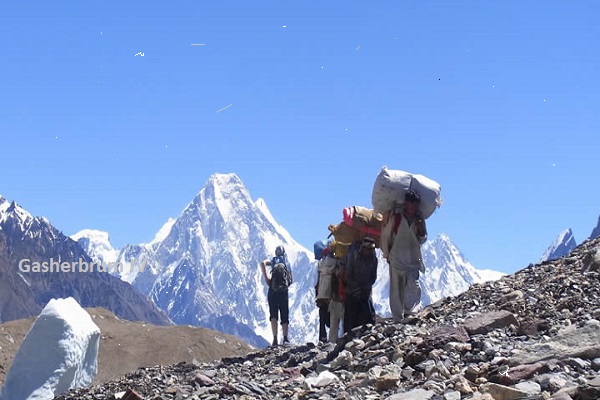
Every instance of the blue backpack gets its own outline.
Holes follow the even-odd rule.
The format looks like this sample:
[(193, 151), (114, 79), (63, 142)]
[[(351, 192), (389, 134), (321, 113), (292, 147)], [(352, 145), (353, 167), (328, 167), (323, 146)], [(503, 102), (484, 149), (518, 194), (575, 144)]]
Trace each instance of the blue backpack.
[(327, 248), (329, 243), (326, 241), (322, 240), (314, 243), (314, 251), (315, 259), (320, 261), (323, 257), (323, 251)]

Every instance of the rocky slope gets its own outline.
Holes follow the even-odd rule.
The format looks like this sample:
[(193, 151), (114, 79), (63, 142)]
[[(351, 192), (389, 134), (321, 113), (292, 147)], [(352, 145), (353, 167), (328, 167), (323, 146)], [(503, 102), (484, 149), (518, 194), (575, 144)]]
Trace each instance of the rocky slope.
[(518, 399), (592, 400), (600, 397), (600, 238), (580, 245), (568, 257), (533, 265), (502, 279), (474, 285), (465, 293), (432, 304), (400, 325), (382, 319), (374, 325), (358, 328), (351, 334), (343, 336), (336, 346), (316, 346), (312, 344), (263, 350), (246, 356), (197, 365), (185, 364), (141, 369), (117, 381), (70, 393), (57, 399), (79, 400), (97, 398), (113, 399), (115, 394), (131, 388), (144, 399), (345, 399), (434, 399), (438, 400), (471, 399), (513, 400)]

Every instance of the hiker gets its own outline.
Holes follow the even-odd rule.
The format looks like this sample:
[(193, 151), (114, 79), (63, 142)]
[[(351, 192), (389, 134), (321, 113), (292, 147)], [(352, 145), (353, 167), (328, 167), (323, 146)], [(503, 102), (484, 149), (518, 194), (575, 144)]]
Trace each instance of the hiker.
[(327, 328), (330, 327), (330, 318), (329, 307), (332, 294), (333, 276), (336, 264), (336, 260), (330, 252), (328, 246), (322, 251), (318, 265), (318, 274), (317, 283), (315, 287), (316, 299), (316, 304), (319, 309), (319, 342), (324, 343), (328, 341)]
[(427, 239), (426, 225), (419, 211), (420, 195), (415, 191), (409, 190), (399, 211), (395, 211), (389, 218), (382, 233), (382, 243), (386, 243), (387, 248), (384, 254), (389, 253), (388, 259), (390, 278), (390, 307), (394, 321), (399, 322), (412, 313), (414, 308), (419, 304), (421, 296), (421, 288), (419, 282), (419, 273), (426, 270), (422, 259), (421, 246)]
[(344, 319), (344, 330), (346, 333), (358, 326), (375, 323), (375, 312), (373, 306), (371, 297), (372, 287), (376, 280), (378, 261), (375, 251), (376, 243), (371, 237), (365, 237), (362, 242), (358, 242), (351, 247), (346, 257), (345, 268), (346, 297)]
[[(286, 256), (284, 247), (280, 245), (276, 247), (275, 256), (270, 260), (268, 259), (261, 262), (261, 269), (266, 282), (269, 287), (268, 291), (269, 317), (273, 334), (273, 346), (277, 346), (278, 342), (278, 329), (277, 324), (279, 315), (281, 322), (283, 337), (283, 344), (288, 344), (289, 310), (288, 288), (293, 282), (293, 275)], [(266, 266), (271, 266), (270, 278), (267, 274)]]

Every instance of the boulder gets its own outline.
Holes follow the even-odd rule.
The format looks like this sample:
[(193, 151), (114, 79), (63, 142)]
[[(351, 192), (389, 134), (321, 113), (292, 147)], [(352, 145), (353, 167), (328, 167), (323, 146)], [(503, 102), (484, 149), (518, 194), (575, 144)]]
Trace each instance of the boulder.
[(519, 324), (515, 316), (509, 311), (502, 310), (500, 311), (494, 311), (481, 314), (465, 321), (464, 326), (469, 334), (486, 334), (495, 329), (508, 327), (512, 324), (518, 328)]

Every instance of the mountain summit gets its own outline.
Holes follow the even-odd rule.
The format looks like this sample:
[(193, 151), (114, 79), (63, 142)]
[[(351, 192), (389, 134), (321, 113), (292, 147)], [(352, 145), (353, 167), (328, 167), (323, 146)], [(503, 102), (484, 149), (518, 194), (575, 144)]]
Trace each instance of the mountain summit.
[(564, 256), (568, 254), (575, 249), (577, 245), (571, 229), (566, 229), (560, 233), (552, 244), (544, 253), (540, 261), (541, 262), (555, 260)]

